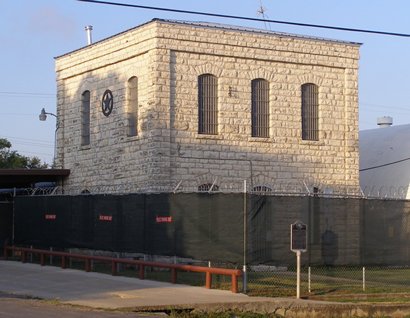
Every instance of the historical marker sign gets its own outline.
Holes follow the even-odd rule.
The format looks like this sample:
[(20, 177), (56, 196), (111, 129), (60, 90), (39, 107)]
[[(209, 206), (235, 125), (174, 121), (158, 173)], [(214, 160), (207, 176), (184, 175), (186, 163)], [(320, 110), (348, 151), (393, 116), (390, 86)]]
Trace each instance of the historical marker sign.
[(306, 252), (307, 248), (307, 225), (301, 222), (302, 221), (298, 221), (292, 224), (291, 225), (291, 251), (296, 252)]
[(296, 291), (296, 298), (300, 300), (301, 272), (301, 253), (306, 252), (307, 248), (307, 225), (300, 221), (296, 221), (296, 222), (290, 225), (291, 237), (291, 243), (290, 250), (296, 253), (296, 260), (297, 266), (296, 264), (297, 271), (296, 276), (297, 274)]

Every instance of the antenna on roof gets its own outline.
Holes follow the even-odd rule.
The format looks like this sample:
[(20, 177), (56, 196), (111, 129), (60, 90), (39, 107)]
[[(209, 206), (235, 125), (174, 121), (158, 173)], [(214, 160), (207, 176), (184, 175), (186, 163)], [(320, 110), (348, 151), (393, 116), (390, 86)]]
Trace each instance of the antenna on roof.
[[(269, 17), (265, 14), (267, 10), (263, 5), (262, 0), (260, 0), (260, 6), (258, 10), (257, 9), (257, 14), (258, 16), (262, 16), (263, 20), (267, 20), (266, 19)], [(271, 31), (270, 25), (265, 21), (264, 21), (265, 29), (268, 29)], [(268, 27), (269, 25), (269, 28)]]

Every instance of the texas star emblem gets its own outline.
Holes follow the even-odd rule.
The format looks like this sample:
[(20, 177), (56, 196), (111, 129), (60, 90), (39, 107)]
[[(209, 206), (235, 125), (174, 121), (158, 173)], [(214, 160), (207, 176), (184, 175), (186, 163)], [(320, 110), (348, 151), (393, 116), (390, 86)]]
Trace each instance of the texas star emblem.
[(111, 113), (113, 109), (113, 95), (111, 91), (110, 90), (106, 90), (103, 95), (102, 100), (102, 111), (105, 116), (108, 117)]

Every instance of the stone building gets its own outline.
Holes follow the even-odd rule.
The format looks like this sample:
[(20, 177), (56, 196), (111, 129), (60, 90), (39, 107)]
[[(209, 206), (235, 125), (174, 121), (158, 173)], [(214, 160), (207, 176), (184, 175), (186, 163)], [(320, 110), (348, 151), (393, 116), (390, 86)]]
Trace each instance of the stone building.
[(357, 191), (359, 187), (358, 130), (358, 76), (359, 44), (332, 40), (285, 34), (263, 30), (216, 24), (162, 20), (156, 19), (137, 27), (56, 58), (58, 98), (57, 113), (60, 125), (57, 134), (57, 167), (70, 169), (71, 173), (64, 183), (66, 193), (94, 192), (132, 192), (213, 190), (242, 191), (245, 179), (249, 190), (267, 190), (291, 192), (306, 191), (315, 192)]

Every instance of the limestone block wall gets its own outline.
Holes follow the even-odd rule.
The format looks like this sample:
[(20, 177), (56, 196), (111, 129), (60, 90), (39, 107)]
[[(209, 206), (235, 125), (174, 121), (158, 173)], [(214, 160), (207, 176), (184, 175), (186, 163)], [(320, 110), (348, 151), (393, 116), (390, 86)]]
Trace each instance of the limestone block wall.
[[(70, 177), (66, 180), (64, 185), (66, 192), (77, 193), (84, 190), (92, 192), (110, 192), (112, 188), (125, 187), (138, 191), (142, 184), (155, 183), (155, 178), (159, 178), (158, 151), (161, 147), (162, 139), (159, 127), (158, 112), (155, 107), (155, 69), (157, 54), (155, 54), (155, 25), (147, 25), (138, 29), (84, 48), (56, 59), (56, 65), (58, 92), (58, 115), (61, 125), (58, 131), (58, 148), (57, 165), (71, 170)], [(126, 100), (127, 80), (134, 76), (138, 77), (138, 136), (127, 136), (127, 104)], [(81, 94), (87, 90), (91, 93), (90, 145), (81, 146)], [(112, 90), (114, 100), (113, 112), (107, 118), (102, 112), (101, 107), (102, 97), (106, 89)]]
[[(164, 101), (170, 99), (171, 119), (170, 123), (172, 156), (171, 161), (171, 177), (177, 182), (181, 180), (188, 190), (194, 188), (199, 184), (217, 182), (220, 186), (238, 183), (237, 189), (241, 189), (242, 179), (250, 180), (251, 186), (264, 185), (274, 188), (291, 181), (304, 182), (311, 188), (316, 187), (333, 189), (348, 188), (353, 189), (358, 187), (358, 89), (357, 85), (358, 55), (358, 45), (291, 37), (273, 36), (269, 34), (187, 25), (178, 25), (163, 23), (158, 27), (159, 45), (169, 50), (163, 52), (162, 73), (158, 74), (161, 78), (168, 77), (170, 90), (162, 92)], [(218, 77), (218, 135), (198, 135), (198, 76), (207, 72)], [(251, 138), (251, 80), (261, 78), (269, 81), (270, 95), (270, 138)], [(313, 83), (319, 86), (319, 141), (306, 141), (301, 139), (301, 86), (305, 83)]]
[[(273, 188), (292, 183), (322, 190), (341, 188), (358, 189), (358, 44), (275, 34), (267, 32), (203, 24), (155, 20), (141, 26), (56, 59), (58, 94), (58, 114), (61, 124), (58, 134), (58, 166), (71, 169), (71, 174), (65, 184), (67, 189), (87, 189), (107, 187), (108, 191), (122, 188), (124, 192), (172, 190), (179, 183), (179, 190), (195, 190), (200, 184), (216, 182), (222, 191), (224, 187), (241, 190), (245, 178), (251, 186), (264, 185)], [(218, 78), (218, 135), (198, 135), (198, 75), (211, 73)], [(269, 138), (251, 138), (251, 80), (261, 78), (269, 81)], [(301, 139), (301, 86), (305, 83), (313, 83), (319, 86), (319, 141), (306, 141)], [(128, 138), (125, 131), (126, 121), (126, 82), (132, 76), (138, 76), (138, 136)], [(91, 142), (89, 146), (81, 146), (80, 138), (81, 120), (80, 114), (81, 94), (86, 90), (91, 91)], [(101, 111), (101, 97), (107, 88), (114, 93), (114, 111), (106, 118)]]

